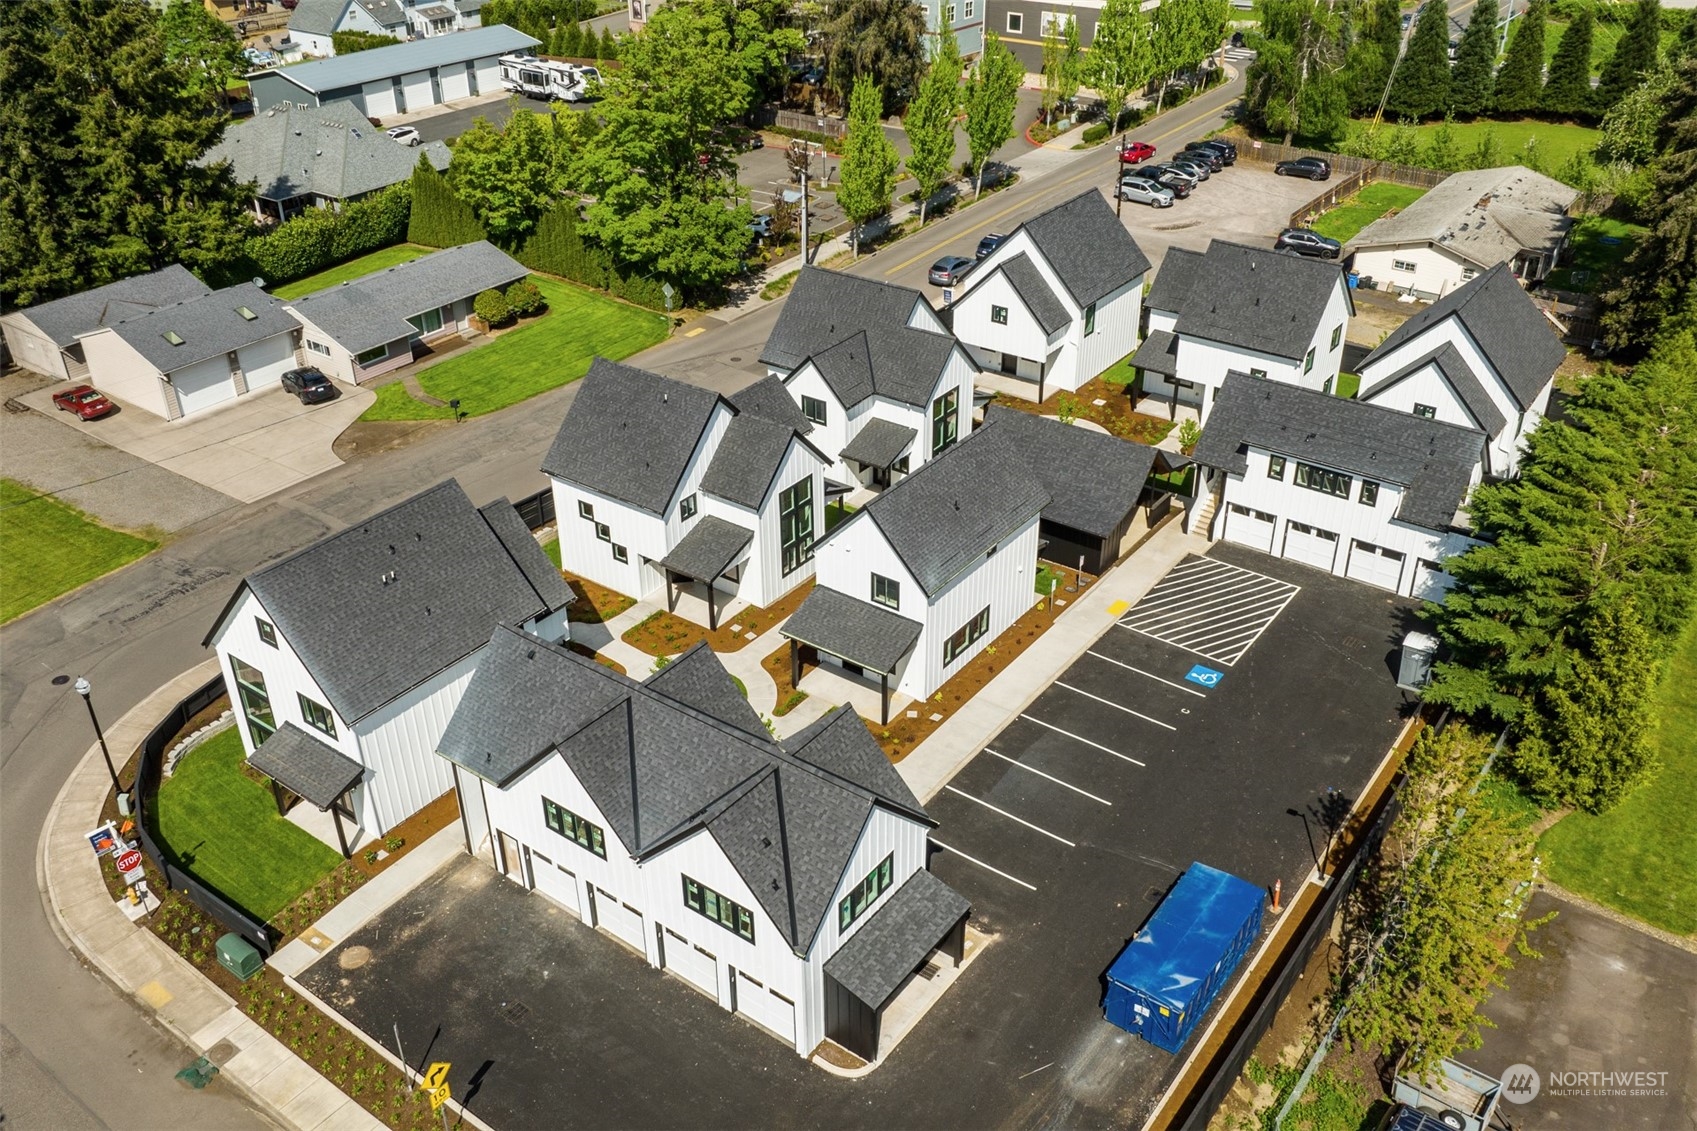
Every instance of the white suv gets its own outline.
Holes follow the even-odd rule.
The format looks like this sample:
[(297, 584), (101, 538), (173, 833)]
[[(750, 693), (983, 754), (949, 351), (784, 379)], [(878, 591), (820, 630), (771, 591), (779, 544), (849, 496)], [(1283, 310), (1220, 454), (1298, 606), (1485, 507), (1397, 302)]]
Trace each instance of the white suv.
[(1119, 197), (1123, 200), (1144, 203), (1157, 208), (1164, 208), (1172, 206), (1174, 202), (1174, 193), (1150, 180), (1132, 177), (1121, 181), (1119, 187)]

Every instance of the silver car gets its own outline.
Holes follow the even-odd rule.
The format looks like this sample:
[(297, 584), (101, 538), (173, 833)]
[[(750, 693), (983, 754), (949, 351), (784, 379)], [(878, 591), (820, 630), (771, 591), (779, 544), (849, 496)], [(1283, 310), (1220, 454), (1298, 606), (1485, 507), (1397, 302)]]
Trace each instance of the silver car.
[(1134, 177), (1122, 179), (1119, 186), (1119, 197), (1123, 200), (1147, 204), (1158, 209), (1172, 206), (1174, 202), (1174, 193), (1152, 181)]
[(1210, 179), (1210, 171), (1206, 164), (1181, 158), (1176, 158), (1167, 163), (1172, 167), (1193, 177), (1198, 181), (1205, 181)]

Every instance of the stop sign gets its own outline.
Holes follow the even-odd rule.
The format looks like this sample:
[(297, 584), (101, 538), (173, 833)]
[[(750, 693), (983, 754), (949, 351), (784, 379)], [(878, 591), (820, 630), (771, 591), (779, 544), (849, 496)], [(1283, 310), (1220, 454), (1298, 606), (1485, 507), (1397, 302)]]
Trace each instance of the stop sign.
[(122, 850), (115, 855), (114, 862), (120, 872), (128, 872), (140, 868), (143, 862), (142, 852), (132, 848)]

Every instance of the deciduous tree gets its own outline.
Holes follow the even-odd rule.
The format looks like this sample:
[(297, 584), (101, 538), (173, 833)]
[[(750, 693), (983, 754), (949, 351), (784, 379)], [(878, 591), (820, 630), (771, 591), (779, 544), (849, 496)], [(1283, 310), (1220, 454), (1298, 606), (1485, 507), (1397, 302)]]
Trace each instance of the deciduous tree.
[(1138, 0), (1107, 0), (1098, 19), (1092, 45), (1083, 65), (1084, 79), (1101, 97), (1110, 131), (1117, 132), (1121, 113), (1130, 94), (1142, 88), (1153, 75), (1153, 58), (1148, 21)]
[(1542, 94), (1541, 106), (1546, 113), (1560, 117), (1589, 117), (1595, 100), (1590, 82), (1590, 62), (1593, 34), (1593, 18), (1589, 8), (1582, 8), (1570, 22), (1560, 39), (1549, 69)]
[(212, 103), (223, 105), (230, 82), (244, 71), (241, 42), (232, 28), (214, 15), (203, 4), (189, 0), (172, 0), (160, 17), (167, 59), (184, 67), (190, 76), (191, 89)]
[(1395, 72), (1386, 108), (1399, 117), (1420, 120), (1442, 111), (1448, 106), (1450, 97), (1450, 69), (1447, 53), (1448, 31), (1448, 11), (1444, 0), (1429, 0), (1421, 8), (1407, 49)]
[(1493, 92), (1493, 105), (1497, 111), (1507, 114), (1523, 114), (1535, 111), (1539, 105), (1542, 89), (1545, 27), (1548, 16), (1548, 0), (1532, 0), (1526, 12), (1517, 23), (1502, 65), (1496, 75)]
[(1455, 65), (1451, 73), (1451, 107), (1456, 115), (1469, 117), (1484, 113), (1490, 109), (1492, 103), (1497, 42), (1495, 25), (1496, 8), (1489, 4), (1476, 4), (1457, 49)]
[(854, 226), (851, 239), (852, 249), (856, 257), (861, 236), (866, 223), (889, 212), (900, 156), (884, 133), (881, 117), (884, 96), (875, 83), (864, 78), (857, 81), (851, 96), (847, 135), (839, 168), (841, 180), (837, 195), (839, 205)]
[(1246, 105), (1251, 115), (1270, 132), (1282, 134), (1287, 145), (1297, 136), (1322, 144), (1342, 139), (1347, 129), (1349, 97), (1344, 72), (1346, 54), (1340, 14), (1323, 0), (1258, 0), (1262, 23), (1248, 38), (1259, 55), (1247, 73)]
[(1602, 119), (1596, 151), (1597, 158), (1604, 162), (1620, 162), (1632, 165), (1647, 165), (1657, 156), (1657, 134), (1663, 122), (1668, 97), (1676, 82), (1675, 67), (1671, 61), (1665, 60), (1644, 77), (1638, 85), (1609, 109)]
[[(933, 60), (914, 100), (909, 103), (903, 122), (911, 150), (906, 169), (918, 183), (922, 225), (925, 219), (927, 202), (951, 177), (956, 140), (955, 125), (961, 67), (959, 52), (943, 51)], [(946, 42), (953, 44), (951, 33), (945, 37)]]
[(1624, 32), (1601, 71), (1594, 95), (1595, 112), (1603, 113), (1612, 107), (1643, 79), (1645, 74), (1656, 66), (1659, 56), (1661, 16), (1659, 0), (1637, 0)]
[(517, 108), (499, 132), (481, 117), (458, 139), (448, 177), (458, 197), (473, 209), (493, 241), (511, 249), (517, 246), (556, 203), (564, 186), (563, 171), (554, 148), (555, 136), (550, 122), (531, 110)]
[(975, 197), (981, 191), (985, 161), (1013, 135), (1017, 94), (1024, 75), (1023, 67), (994, 32), (987, 32), (982, 50), (973, 71), (966, 98), (966, 128), (969, 150), (969, 161), (973, 169)]
[(832, 0), (824, 30), (827, 88), (839, 103), (846, 103), (855, 83), (863, 77), (872, 80), (884, 93), (883, 115), (896, 114), (916, 92), (926, 64), (924, 15), (917, 3), (894, 3), (889, 0)]

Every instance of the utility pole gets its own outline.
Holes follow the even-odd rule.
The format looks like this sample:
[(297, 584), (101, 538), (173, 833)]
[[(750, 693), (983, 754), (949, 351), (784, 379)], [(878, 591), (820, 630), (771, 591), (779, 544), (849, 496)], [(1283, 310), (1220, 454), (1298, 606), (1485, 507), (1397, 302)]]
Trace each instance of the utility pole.
[(800, 174), (802, 191), (801, 208), (801, 239), (803, 262), (805, 266), (810, 260), (809, 225), (808, 171), (804, 168)]

